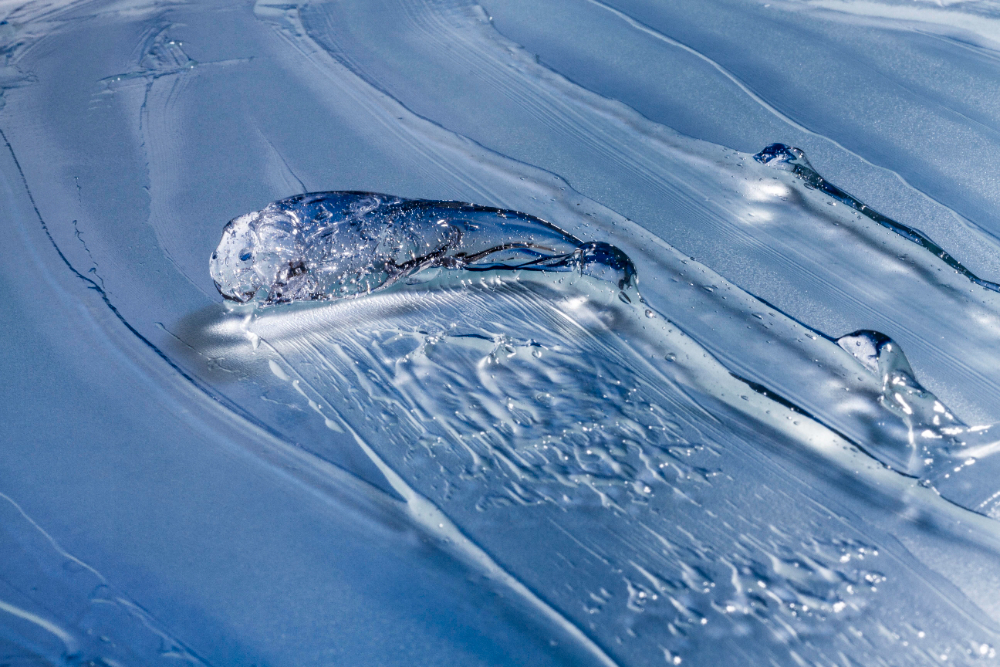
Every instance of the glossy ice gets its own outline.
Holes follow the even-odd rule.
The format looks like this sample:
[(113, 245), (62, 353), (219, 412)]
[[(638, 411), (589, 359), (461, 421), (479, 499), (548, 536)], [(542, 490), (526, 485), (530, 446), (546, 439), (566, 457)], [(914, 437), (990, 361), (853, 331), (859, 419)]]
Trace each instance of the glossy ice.
[(270, 204), (261, 211), (241, 216), (227, 224), (218, 248), (211, 254), (210, 271), (217, 288), (226, 299), (245, 303), (260, 293), (261, 303), (332, 300), (368, 294), (421, 271), (443, 267), (468, 271), (511, 270), (573, 271), (610, 280), (628, 301), (626, 291), (635, 289), (635, 269), (630, 259), (617, 249), (605, 243), (584, 243), (542, 220), (512, 211), (455, 202), (412, 201), (374, 193), (332, 192), (301, 195)]
[[(989, 3), (673, 2), (394, 0), (238, 4), (222, 1), (194, 3), (92, 2), (6, 4), (0, 28), (1, 216), (11, 233), (0, 250), (6, 291), (2, 329), (5, 542), (16, 555), (0, 568), (0, 645), (8, 662), (199, 661), (209, 664), (959, 664), (995, 661), (1000, 621), (995, 459), (989, 426), (1000, 416), (1000, 309), (996, 190), (996, 11)], [(409, 201), (470, 202), (554, 224), (512, 231), (494, 218), (505, 244), (542, 232), (572, 256), (582, 240), (624, 253), (642, 287), (626, 304), (616, 283), (580, 272), (516, 270), (517, 256), (490, 267), (458, 262), (395, 268), (424, 255), (392, 255), (347, 236), (361, 264), (331, 282), (360, 298), (311, 300), (332, 291), (309, 288), (261, 308), (221, 300), (206, 263), (227, 222), (304, 192), (387, 192)], [(282, 282), (280, 261), (251, 282), (233, 297)]]

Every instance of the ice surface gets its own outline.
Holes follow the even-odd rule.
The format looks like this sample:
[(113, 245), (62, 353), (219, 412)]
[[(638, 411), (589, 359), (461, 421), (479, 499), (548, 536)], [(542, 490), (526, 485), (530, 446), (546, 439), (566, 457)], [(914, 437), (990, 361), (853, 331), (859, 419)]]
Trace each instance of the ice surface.
[(245, 303), (260, 293), (262, 303), (327, 300), (365, 295), (419, 272), (442, 267), (469, 271), (510, 270), (576, 271), (612, 281), (627, 301), (636, 284), (635, 267), (623, 252), (605, 243), (584, 243), (544, 221), (517, 212), (453, 202), (410, 201), (373, 193), (330, 192), (305, 194), (273, 203), (258, 212), (238, 217), (227, 224), (218, 248), (211, 254), (210, 271), (217, 288), (226, 299)]
[(856, 198), (832, 184), (816, 172), (801, 149), (780, 144), (772, 144), (753, 157), (758, 162), (787, 170), (803, 180), (807, 187), (816, 189), (881, 225), (916, 244), (934, 255), (958, 273), (963, 275), (976, 285), (994, 291), (1000, 291), (1000, 284), (981, 279), (970, 271), (941, 247), (919, 230), (902, 224), (874, 210)]
[[(84, 0), (0, 4), (0, 218), (4, 219), (2, 331), (0, 662), (36, 664), (563, 664), (991, 664), (1000, 638), (1000, 486), (992, 431), (1000, 412), (1000, 256), (997, 173), (997, 8), (988, 2), (551, 0), (382, 0), (237, 4)], [(392, 193), (369, 213), (323, 221), (305, 193)], [(244, 228), (221, 248), (236, 258), (206, 271), (227, 219)]]
[(7, 664), (146, 664), (205, 665), (180, 642), (164, 633), (146, 611), (111, 587), (100, 573), (65, 551), (8, 497), (0, 495), (0, 516), (3, 522), (0, 537), (4, 556), (0, 584), (3, 595), (0, 610), (4, 615), (5, 644), (1, 643)]

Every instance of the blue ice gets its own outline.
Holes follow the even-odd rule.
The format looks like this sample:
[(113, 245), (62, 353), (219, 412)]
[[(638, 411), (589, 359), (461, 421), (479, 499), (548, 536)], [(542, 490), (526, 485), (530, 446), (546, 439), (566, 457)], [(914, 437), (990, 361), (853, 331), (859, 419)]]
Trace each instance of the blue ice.
[(0, 217), (3, 223), (0, 382), (0, 664), (463, 665), (993, 664), (1000, 636), (1000, 482), (1000, 353), (1000, 200), (996, 191), (1000, 12), (994, 2), (897, 0), (549, 0), (406, 0), (158, 3), (141, 0), (53, 0), (0, 5)]

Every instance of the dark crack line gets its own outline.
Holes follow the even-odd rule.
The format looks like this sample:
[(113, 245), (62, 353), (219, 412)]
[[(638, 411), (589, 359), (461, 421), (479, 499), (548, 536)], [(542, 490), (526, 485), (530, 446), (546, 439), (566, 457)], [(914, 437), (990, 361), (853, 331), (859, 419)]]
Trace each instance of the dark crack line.
[(101, 284), (102, 290), (105, 286), (103, 280), (97, 272), (98, 266), (99, 266), (86, 243), (78, 226), (78, 220), (74, 219), (72, 222), (74, 229), (74, 233), (76, 237), (82, 245), (86, 253), (91, 260), (93, 267), (86, 273), (91, 273)]
[(255, 60), (255, 55), (244, 58), (199, 62), (195, 61), (179, 66), (160, 70), (154, 69), (145, 69), (108, 76), (98, 81), (109, 86), (131, 80), (144, 79), (148, 81), (154, 81), (163, 77), (187, 73), (196, 69), (202, 69), (212, 66), (222, 67), (249, 63)]

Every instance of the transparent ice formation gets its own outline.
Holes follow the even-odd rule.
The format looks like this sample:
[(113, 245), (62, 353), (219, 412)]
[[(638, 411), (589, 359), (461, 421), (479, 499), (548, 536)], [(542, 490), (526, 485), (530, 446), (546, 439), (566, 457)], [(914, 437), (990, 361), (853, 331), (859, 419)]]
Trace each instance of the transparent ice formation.
[(210, 271), (217, 288), (226, 299), (245, 303), (261, 293), (260, 301), (269, 304), (297, 301), (329, 300), (367, 294), (421, 271), (439, 267), (477, 271), (505, 269), (516, 270), (576, 271), (615, 283), (626, 301), (636, 282), (635, 266), (622, 251), (605, 243), (583, 243), (541, 219), (512, 211), (461, 203), (408, 200), (374, 193), (329, 192), (299, 195), (270, 204), (261, 211), (240, 216), (227, 224), (218, 248), (211, 254)]
[[(873, 331), (858, 331), (837, 339), (837, 344), (856, 358), (881, 382), (880, 404), (900, 417), (906, 425), (908, 433), (908, 461), (889, 461), (903, 471), (941, 484), (953, 474), (1000, 450), (1000, 438), (995, 427), (984, 426), (970, 427), (957, 418), (941, 401), (918, 382), (908, 361), (897, 343), (883, 334)], [(956, 500), (960, 499), (945, 489), (946, 494)], [(884, 450), (874, 449), (884, 456)]]
[(948, 253), (940, 246), (919, 230), (900, 223), (874, 210), (853, 196), (827, 181), (813, 168), (802, 149), (775, 143), (768, 146), (754, 156), (755, 160), (763, 164), (789, 171), (804, 181), (807, 187), (816, 189), (928, 251), (975, 284), (992, 291), (1000, 291), (1000, 284), (979, 278)]
[[(6, 290), (0, 305), (0, 442), (0, 664), (487, 665), (996, 665), (1000, 633), (1000, 459), (994, 437), (1000, 415), (1000, 134), (1000, 16), (992, 2), (677, 0), (344, 0), (170, 3), (121, 0), (0, 2), (0, 270)], [(205, 265), (225, 222), (235, 218), (209, 273)]]

